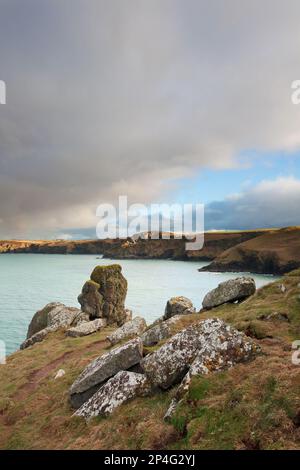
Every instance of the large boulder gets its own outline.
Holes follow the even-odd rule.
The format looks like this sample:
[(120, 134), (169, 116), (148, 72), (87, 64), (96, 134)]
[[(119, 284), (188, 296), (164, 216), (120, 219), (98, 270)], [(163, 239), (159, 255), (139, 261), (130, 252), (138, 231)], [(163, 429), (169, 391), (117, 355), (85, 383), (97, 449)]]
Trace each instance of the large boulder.
[(21, 344), (20, 349), (24, 349), (35, 344), (35, 343), (40, 342), (47, 337), (49, 333), (56, 331), (59, 329), (66, 329), (72, 326), (76, 326), (89, 320), (88, 316), (77, 308), (67, 307), (63, 304), (59, 303), (50, 303), (36, 313), (31, 321), (29, 326), (26, 340)]
[(89, 419), (96, 416), (103, 416), (111, 414), (118, 406), (137, 396), (145, 396), (151, 391), (151, 387), (145, 375), (127, 371), (121, 371), (109, 380), (86, 402), (75, 412), (75, 416), (80, 416)]
[(239, 277), (237, 278), (228, 280), (221, 283), (214, 289), (207, 294), (206, 295), (203, 300), (202, 305), (204, 309), (210, 309), (216, 307), (225, 303), (230, 302), (241, 301), (254, 294), (256, 290), (256, 287), (254, 279), (250, 277)]
[(178, 382), (185, 376), (193, 363), (192, 370), (197, 370), (201, 371), (199, 364), (203, 362), (203, 369), (216, 368), (220, 364), (225, 364), (229, 367), (235, 362), (242, 360), (247, 360), (255, 355), (259, 348), (250, 340), (244, 335), (218, 319), (208, 319), (195, 323), (174, 336), (156, 351), (150, 355), (146, 356), (141, 362), (141, 366), (144, 372), (152, 383), (160, 388), (165, 389)]
[[(228, 369), (238, 363), (250, 361), (256, 357), (261, 351), (260, 347), (243, 333), (228, 325), (216, 318), (209, 326), (210, 333), (202, 335), (201, 347), (190, 366), (188, 371), (181, 383), (165, 415), (165, 420), (169, 420), (175, 412), (178, 404), (189, 388), (192, 377), (198, 375), (204, 375)], [(203, 322), (208, 322), (211, 320), (206, 320)]]
[(78, 308), (68, 307), (63, 304), (59, 302), (54, 302), (48, 304), (40, 310), (36, 312), (31, 321), (29, 325), (27, 335), (27, 339), (45, 328), (55, 326), (66, 326), (71, 325), (73, 321), (79, 313), (80, 311)]
[(122, 274), (122, 269), (120, 265), (114, 264), (115, 265), (101, 266), (97, 266), (93, 271), (91, 275), (91, 279), (84, 284), (82, 291), (78, 298), (80, 304), (83, 311), (87, 313), (92, 317), (99, 318), (106, 318), (108, 324), (112, 324), (116, 323), (119, 326), (123, 325), (127, 319), (128, 315), (125, 309), (125, 300), (127, 292), (127, 282), (125, 278)]
[(110, 335), (107, 338), (110, 343), (114, 345), (123, 340), (128, 338), (132, 338), (136, 336), (140, 336), (144, 332), (147, 327), (146, 321), (141, 317), (136, 317), (132, 320), (127, 322), (122, 326), (116, 330)]
[(165, 308), (165, 312), (163, 318), (163, 320), (167, 320), (173, 316), (178, 315), (191, 314), (196, 312), (196, 311), (191, 300), (183, 296), (179, 296), (177, 297), (173, 297), (170, 299), (168, 301)]
[(70, 400), (73, 407), (78, 408), (94, 394), (100, 387), (106, 381), (120, 371), (128, 369), (137, 364), (141, 361), (143, 353), (143, 347), (141, 339), (136, 338), (120, 346), (97, 358), (88, 365), (74, 382), (70, 389)]
[(89, 321), (83, 322), (76, 326), (71, 328), (66, 331), (66, 336), (75, 337), (80, 337), (89, 335), (94, 333), (104, 328), (107, 324), (106, 319), (99, 318), (92, 321)]

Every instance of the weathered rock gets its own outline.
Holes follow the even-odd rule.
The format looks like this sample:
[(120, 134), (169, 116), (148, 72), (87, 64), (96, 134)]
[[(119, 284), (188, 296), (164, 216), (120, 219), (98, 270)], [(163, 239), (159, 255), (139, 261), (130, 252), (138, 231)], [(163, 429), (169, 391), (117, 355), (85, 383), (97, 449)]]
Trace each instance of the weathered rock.
[(48, 304), (34, 315), (28, 328), (27, 339), (21, 344), (20, 349), (24, 349), (38, 342), (40, 342), (51, 332), (57, 331), (59, 329), (65, 329), (71, 326), (75, 326), (89, 319), (87, 315), (78, 309), (72, 307), (68, 307), (60, 303), (51, 303)]
[(242, 360), (248, 360), (257, 354), (259, 348), (242, 333), (234, 329), (219, 319), (209, 319), (201, 321), (190, 326), (174, 336), (160, 348), (152, 354), (148, 356), (141, 361), (141, 366), (151, 382), (156, 385), (164, 389), (168, 388), (173, 384), (177, 382), (190, 370), (190, 374), (199, 373), (206, 373), (212, 370), (223, 367), (229, 367), (233, 364)]
[(124, 304), (127, 292), (127, 282), (125, 278), (122, 274), (122, 270), (120, 265), (114, 264), (115, 265), (103, 266), (97, 266), (93, 271), (91, 275), (91, 280), (86, 282), (83, 287), (82, 292), (77, 299), (81, 305), (83, 311), (87, 313), (92, 317), (103, 318), (107, 319), (108, 324), (112, 324), (116, 323), (119, 327), (124, 324), (128, 317), (128, 312), (126, 312)]
[(155, 352), (147, 356), (141, 361), (141, 365), (145, 373), (149, 378), (152, 383), (164, 389), (169, 388), (172, 384), (180, 381), (188, 370), (189, 366), (195, 357), (200, 347), (201, 341), (201, 335), (204, 330), (200, 322), (189, 327), (176, 334)]
[(88, 314), (92, 318), (102, 318), (103, 300), (103, 296), (99, 293), (100, 285), (92, 280), (87, 280), (82, 288), (82, 292), (78, 297), (78, 302), (80, 303), (82, 311)]
[(250, 277), (238, 277), (240, 278), (233, 279), (220, 283), (217, 288), (214, 289), (207, 294), (206, 295), (202, 303), (203, 308), (210, 309), (228, 302), (240, 301), (254, 294), (256, 289), (256, 287), (254, 279)]
[(145, 346), (149, 347), (154, 345), (165, 339), (169, 338), (172, 334), (172, 325), (175, 325), (181, 319), (181, 315), (176, 315), (165, 321), (159, 318), (159, 321), (155, 321), (152, 326), (143, 333), (141, 337), (144, 345)]
[(74, 327), (71, 328), (66, 331), (66, 336), (75, 337), (80, 337), (89, 335), (94, 333), (100, 330), (105, 327), (107, 323), (106, 320), (107, 319), (99, 318), (92, 321), (85, 322), (81, 322), (78, 326)]
[(64, 304), (58, 302), (54, 302), (48, 304), (42, 309), (36, 312), (31, 321), (29, 325), (27, 335), (27, 339), (34, 335), (36, 333), (50, 326), (63, 325), (67, 326), (71, 324), (76, 316), (80, 311), (79, 309), (65, 306)]
[(177, 297), (173, 297), (169, 299), (166, 305), (165, 312), (162, 320), (166, 320), (175, 315), (179, 315), (190, 314), (197, 312), (196, 311), (191, 300), (185, 297), (181, 296)]
[(127, 322), (122, 326), (116, 330), (110, 335), (107, 338), (112, 345), (116, 344), (124, 339), (128, 338), (132, 338), (136, 336), (140, 336), (144, 332), (147, 327), (146, 321), (141, 317), (136, 317), (132, 320)]
[(125, 323), (131, 320), (132, 320), (132, 310), (128, 309), (125, 309)]
[(141, 338), (143, 342), (144, 346), (150, 347), (171, 336), (171, 330), (167, 322), (160, 322), (152, 327), (145, 331), (141, 337)]
[(109, 380), (86, 402), (75, 412), (75, 416), (81, 416), (87, 419), (97, 416), (103, 416), (111, 414), (118, 406), (137, 396), (146, 396), (151, 390), (151, 386), (144, 375), (126, 371), (121, 371)]
[(28, 348), (26, 347), (32, 346), (36, 343), (43, 341), (49, 333), (56, 331), (59, 328), (53, 327), (47, 327), (39, 331), (26, 340), (20, 345), (20, 349), (22, 350)]
[(142, 358), (143, 348), (141, 339), (136, 338), (120, 346), (97, 358), (86, 367), (70, 388), (70, 400), (73, 407), (78, 408), (97, 391), (104, 382), (119, 372), (119, 371), (126, 370), (140, 362)]
[(213, 320), (205, 320), (203, 323), (207, 322), (209, 334), (202, 334), (201, 342), (201, 346), (188, 371), (181, 383), (176, 393), (175, 397), (172, 401), (164, 418), (165, 420), (169, 420), (174, 413), (178, 404), (189, 388), (192, 377), (196, 375), (205, 375), (230, 368), (236, 364), (242, 362), (246, 362), (255, 358), (261, 351), (260, 347), (243, 333), (228, 325), (218, 319)]

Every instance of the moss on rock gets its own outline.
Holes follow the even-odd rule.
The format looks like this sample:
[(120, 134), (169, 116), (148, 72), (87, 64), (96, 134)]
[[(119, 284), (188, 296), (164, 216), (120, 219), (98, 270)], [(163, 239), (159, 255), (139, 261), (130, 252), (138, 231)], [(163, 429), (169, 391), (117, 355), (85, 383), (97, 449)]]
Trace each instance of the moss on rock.
[(117, 264), (102, 266), (96, 266), (91, 275), (91, 279), (84, 284), (82, 291), (78, 299), (83, 311), (94, 317), (102, 317), (107, 319), (108, 324), (116, 323), (120, 326), (126, 321), (125, 302), (127, 291), (127, 281), (123, 275), (121, 266)]

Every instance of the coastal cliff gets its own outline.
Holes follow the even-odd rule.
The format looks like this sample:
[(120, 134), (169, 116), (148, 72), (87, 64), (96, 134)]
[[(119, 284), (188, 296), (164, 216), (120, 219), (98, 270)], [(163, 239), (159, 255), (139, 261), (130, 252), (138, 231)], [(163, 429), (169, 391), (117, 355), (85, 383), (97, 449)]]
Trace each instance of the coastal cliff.
[(254, 238), (234, 246), (223, 252), (218, 256), (207, 266), (201, 269), (201, 271), (221, 272), (249, 272), (269, 274), (283, 274), (300, 267), (300, 230), (297, 226), (283, 229), (270, 231), (265, 232)]
[(206, 232), (204, 238), (204, 247), (200, 250), (186, 251), (185, 246), (187, 240), (174, 238), (166, 239), (137, 238), (133, 237), (125, 240), (116, 239), (96, 240), (63, 240), (41, 241), (20, 240), (0, 241), (0, 253), (30, 253), (53, 254), (91, 254), (100, 255), (108, 259), (168, 259), (190, 261), (212, 261), (208, 265), (201, 269), (202, 271), (221, 272), (248, 272), (270, 274), (283, 274), (300, 267), (300, 227), (290, 227), (281, 229), (248, 231), (224, 232)]

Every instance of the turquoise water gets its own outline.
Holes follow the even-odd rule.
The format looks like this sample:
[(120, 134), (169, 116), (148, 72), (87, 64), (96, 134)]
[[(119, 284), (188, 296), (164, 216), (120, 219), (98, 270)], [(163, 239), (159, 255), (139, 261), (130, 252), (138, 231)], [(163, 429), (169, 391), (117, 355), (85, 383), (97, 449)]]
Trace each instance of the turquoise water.
[[(128, 281), (127, 307), (132, 309), (135, 315), (140, 314), (149, 323), (162, 315), (167, 300), (173, 296), (183, 295), (190, 298), (198, 309), (205, 294), (220, 282), (238, 276), (234, 273), (199, 273), (196, 269), (208, 263), (159, 260), (108, 260), (96, 259), (96, 255), (53, 255), (31, 254), (0, 254), (0, 340), (5, 341), (7, 354), (17, 350), (20, 344), (25, 338), (28, 325), (34, 313), (49, 302), (58, 301), (71, 306), (78, 306), (77, 297), (85, 280), (89, 278), (92, 269), (98, 264), (110, 264), (118, 262), (122, 265), (123, 272)], [(258, 287), (272, 281), (273, 277), (261, 275), (254, 275)]]

